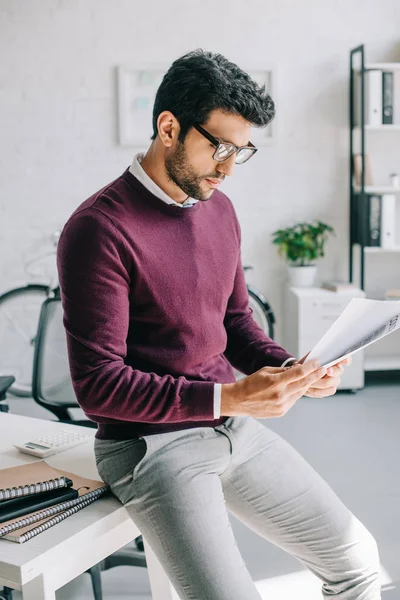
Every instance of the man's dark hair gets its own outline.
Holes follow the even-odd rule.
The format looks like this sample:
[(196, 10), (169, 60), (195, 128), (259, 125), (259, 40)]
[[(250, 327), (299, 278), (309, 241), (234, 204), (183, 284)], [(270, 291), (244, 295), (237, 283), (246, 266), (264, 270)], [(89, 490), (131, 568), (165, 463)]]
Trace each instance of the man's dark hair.
[(180, 124), (180, 132), (179, 139), (182, 143), (193, 124), (206, 124), (209, 115), (213, 110), (218, 109), (241, 116), (255, 127), (265, 127), (275, 116), (274, 102), (264, 86), (259, 85), (244, 71), (221, 55), (198, 49), (186, 54), (174, 61), (164, 77), (156, 94), (153, 112), (153, 130), (152, 141), (156, 138), (158, 132), (157, 127), (158, 116), (164, 111), (171, 111)]

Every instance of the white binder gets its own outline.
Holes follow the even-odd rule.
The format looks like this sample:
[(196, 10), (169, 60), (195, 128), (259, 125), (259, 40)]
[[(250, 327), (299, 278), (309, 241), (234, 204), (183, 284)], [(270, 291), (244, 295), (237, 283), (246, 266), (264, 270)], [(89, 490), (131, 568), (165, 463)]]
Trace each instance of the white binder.
[(382, 194), (381, 211), (381, 247), (386, 248), (390, 248), (396, 245), (396, 198), (395, 194)]
[[(368, 125), (377, 126), (382, 125), (382, 71), (376, 70), (369, 70), (364, 73), (364, 87), (365, 109), (365, 124)], [(358, 73), (356, 80), (355, 109), (355, 120), (357, 125), (361, 127), (361, 73)]]

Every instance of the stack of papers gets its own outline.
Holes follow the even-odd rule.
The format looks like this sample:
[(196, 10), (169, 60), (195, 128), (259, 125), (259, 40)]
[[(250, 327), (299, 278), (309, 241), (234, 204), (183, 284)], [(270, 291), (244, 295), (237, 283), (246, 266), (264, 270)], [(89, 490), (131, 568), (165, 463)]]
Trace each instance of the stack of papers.
[(400, 327), (400, 301), (373, 300), (361, 298), (353, 298), (344, 310), (309, 354), (304, 361), (305, 363), (315, 359), (319, 360), (321, 366), (329, 367), (391, 333)]

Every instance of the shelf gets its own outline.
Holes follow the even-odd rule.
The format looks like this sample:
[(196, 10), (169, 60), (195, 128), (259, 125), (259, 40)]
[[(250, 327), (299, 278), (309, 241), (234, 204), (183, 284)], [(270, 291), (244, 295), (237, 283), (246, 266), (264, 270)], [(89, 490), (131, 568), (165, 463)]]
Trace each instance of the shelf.
[[(400, 188), (398, 187), (384, 186), (365, 186), (363, 191), (367, 194), (400, 194)], [(354, 186), (354, 190), (357, 194), (361, 191), (361, 187), (359, 186)]]
[(400, 131), (400, 125), (398, 124), (381, 124), (379, 125), (365, 125), (365, 129), (369, 131)]
[[(396, 245), (392, 247), (391, 247), (369, 246), (364, 246), (363, 248), (365, 253), (399, 253), (400, 251), (400, 245)], [(353, 246), (356, 245), (361, 247), (361, 245), (357, 242), (353, 242)]]
[(375, 63), (366, 63), (364, 67), (367, 70), (376, 70), (389, 71), (400, 70), (400, 62), (384, 62), (380, 63), (379, 62)]
[(397, 357), (392, 355), (386, 356), (375, 356), (377, 357), (369, 356), (365, 356), (364, 365), (365, 371), (377, 371), (396, 370), (400, 370), (400, 356)]
[[(400, 62), (378, 62), (374, 63), (366, 63), (364, 66), (364, 70), (372, 70), (391, 71), (400, 70)], [(357, 72), (361, 72), (361, 67), (355, 67), (354, 66), (353, 71)]]
[[(381, 132), (385, 131), (386, 132), (390, 131), (393, 132), (397, 131), (396, 132), (400, 131), (400, 125), (398, 124), (389, 124), (373, 125), (365, 125), (365, 130), (368, 131), (377, 132)], [(357, 132), (357, 134), (361, 134), (361, 129), (358, 125), (353, 128), (353, 132)]]
[(380, 247), (376, 246), (364, 246), (364, 252), (371, 253), (391, 253), (400, 252), (400, 245), (397, 245), (397, 246), (385, 248)]

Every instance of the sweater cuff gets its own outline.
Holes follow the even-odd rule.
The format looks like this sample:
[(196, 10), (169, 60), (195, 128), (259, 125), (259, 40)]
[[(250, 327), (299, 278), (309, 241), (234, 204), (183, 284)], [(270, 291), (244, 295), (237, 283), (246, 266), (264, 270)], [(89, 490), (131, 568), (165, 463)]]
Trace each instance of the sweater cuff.
[(215, 383), (207, 381), (186, 381), (182, 386), (180, 393), (180, 421), (214, 421), (214, 391)]
[(289, 357), (282, 363), (281, 368), (285, 367), (289, 365), (297, 360), (297, 358), (293, 357)]

